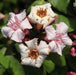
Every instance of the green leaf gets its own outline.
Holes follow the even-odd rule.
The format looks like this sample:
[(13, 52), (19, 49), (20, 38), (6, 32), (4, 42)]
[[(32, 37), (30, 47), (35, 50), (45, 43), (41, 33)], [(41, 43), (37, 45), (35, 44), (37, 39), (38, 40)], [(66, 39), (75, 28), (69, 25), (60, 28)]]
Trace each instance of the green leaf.
[(1, 51), (3, 54), (3, 56), (6, 52), (7, 48), (5, 47), (4, 46), (1, 50)]
[(17, 59), (16, 59), (12, 56), (8, 56), (8, 57), (10, 61), (10, 66), (9, 66), (12, 70), (13, 71), (13, 75), (25, 75), (22, 65), (19, 63)]
[(68, 17), (70, 25), (73, 30), (76, 30), (76, 17)]
[(44, 65), (45, 70), (49, 73), (53, 71), (55, 67), (55, 64), (50, 60), (44, 60), (43, 67)]
[(32, 6), (45, 4), (47, 2), (43, 1), (34, 1), (27, 10), (27, 13), (29, 13), (31, 9)]
[(17, 2), (17, 0), (10, 0), (10, 2), (16, 4)]
[(48, 0), (52, 5), (52, 6), (58, 10), (59, 11), (66, 14), (73, 15), (74, 14), (72, 8), (72, 1), (68, 0)]
[(66, 61), (64, 56), (60, 56), (56, 53), (50, 53), (50, 55), (46, 58), (51, 60), (58, 66), (62, 66), (60, 67), (65, 66), (66, 66)]
[(66, 13), (67, 8), (70, 1), (71, 0), (48, 0), (52, 5), (60, 11), (62, 11)]
[(24, 66), (26, 75), (44, 75), (42, 69), (43, 68), (38, 68), (30, 66), (25, 66), (27, 65)]
[(66, 66), (66, 61), (64, 56), (62, 56), (60, 57), (61, 65), (62, 66)]
[(43, 66), (43, 75), (47, 75), (46, 69), (44, 65)]
[(67, 16), (66, 18), (64, 15), (60, 15), (59, 13), (58, 18), (55, 22), (55, 24), (62, 22), (65, 22), (68, 26), (69, 27), (68, 32), (70, 32), (74, 30), (72, 27), (72, 23), (71, 25), (70, 22)]
[(15, 45), (16, 50), (19, 52), (19, 46), (17, 42)]
[(4, 44), (0, 44), (0, 48), (4, 47)]
[(63, 55), (67, 55), (66, 56), (69, 54), (71, 46), (66, 46), (63, 50)]
[(67, 62), (69, 67), (75, 71), (76, 71), (76, 57), (73, 57), (69, 55), (67, 57)]
[(5, 70), (1, 64), (0, 67), (0, 75), (3, 75)]
[(76, 30), (76, 17), (67, 17), (63, 15), (58, 13), (58, 18), (55, 22), (55, 24), (61, 22), (65, 22), (68, 26), (69, 27), (68, 32), (70, 32)]
[(5, 56), (3, 55), (1, 51), (0, 52), (0, 63), (6, 68), (10, 67), (9, 66), (9, 59)]
[(66, 75), (68, 69), (66, 68), (68, 67), (62, 67), (56, 66), (55, 70), (49, 75)]
[(1, 11), (3, 7), (3, 3), (1, 2), (0, 2), (0, 9)]

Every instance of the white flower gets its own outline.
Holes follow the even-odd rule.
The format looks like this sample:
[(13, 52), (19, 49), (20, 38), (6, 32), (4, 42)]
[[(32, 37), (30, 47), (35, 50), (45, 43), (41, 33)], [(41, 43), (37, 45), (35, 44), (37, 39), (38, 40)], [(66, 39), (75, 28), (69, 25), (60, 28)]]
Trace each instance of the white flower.
[(54, 21), (55, 21), (55, 20), (58, 16), (55, 14), (51, 8), (51, 4), (50, 3), (46, 3), (48, 4), (40, 5), (32, 6), (30, 14), (28, 16), (31, 21), (31, 22), (39, 24), (41, 24), (43, 27), (44, 28), (48, 25)]
[(45, 29), (48, 40), (52, 40), (51, 41), (49, 44), (49, 45), (51, 52), (56, 52), (60, 55), (62, 55), (62, 51), (65, 46), (68, 45), (72, 45), (72, 40), (68, 37), (67, 33), (68, 27), (64, 22), (60, 22), (59, 24), (56, 24), (56, 32), (55, 29), (51, 26), (47, 26)]
[(25, 10), (19, 14), (10, 13), (10, 18), (6, 27), (3, 27), (1, 30), (5, 38), (6, 37), (7, 38), (8, 37), (17, 42), (22, 42), (22, 38), (23, 40), (25, 36), (25, 33), (22, 31), (25, 29), (31, 29), (32, 27), (29, 22), (27, 18), (26, 19), (26, 14)]
[[(47, 55), (49, 54), (50, 51), (49, 49), (48, 46), (45, 41), (40, 41), (40, 44), (39, 45), (37, 45), (37, 38), (35, 38), (32, 40), (25, 42), (27, 46), (25, 46), (24, 44), (21, 44), (19, 45), (20, 53), (21, 53), (21, 60), (22, 60), (22, 64), (24, 64), (24, 65), (31, 65), (31, 66), (38, 67), (39, 68), (42, 64)], [(28, 47), (27, 47), (28, 46)]]

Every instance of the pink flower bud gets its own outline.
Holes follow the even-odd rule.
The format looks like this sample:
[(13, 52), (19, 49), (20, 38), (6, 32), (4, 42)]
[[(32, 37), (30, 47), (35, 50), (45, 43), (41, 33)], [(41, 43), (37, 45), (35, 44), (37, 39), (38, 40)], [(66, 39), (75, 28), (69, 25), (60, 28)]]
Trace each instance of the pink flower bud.
[(71, 71), (72, 72), (69, 72), (65, 75), (76, 75), (76, 73)]
[(70, 51), (70, 55), (75, 56), (76, 56), (76, 51), (75, 47), (72, 47)]

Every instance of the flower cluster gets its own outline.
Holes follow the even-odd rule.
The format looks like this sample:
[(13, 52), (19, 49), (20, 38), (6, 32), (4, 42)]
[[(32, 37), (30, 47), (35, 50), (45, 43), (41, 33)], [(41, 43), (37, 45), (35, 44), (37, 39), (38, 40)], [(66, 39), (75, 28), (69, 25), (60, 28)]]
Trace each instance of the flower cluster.
[[(50, 3), (46, 3), (48, 4), (40, 5), (32, 6), (30, 14), (27, 17), (26, 14), (25, 10), (18, 14), (10, 13), (10, 18), (7, 24), (7, 26), (2, 28), (1, 30), (5, 38), (9, 37), (12, 41), (13, 40), (18, 43), (19, 43), (19, 47), (21, 56), (21, 62), (22, 60), (21, 64), (35, 66), (33, 67), (37, 67), (39, 68), (42, 64), (44, 60), (50, 52), (56, 52), (60, 55), (62, 55), (62, 51), (65, 46), (66, 48), (66, 45), (72, 45), (72, 41), (69, 37), (67, 33), (68, 29), (68, 26), (63, 22), (58, 23), (60, 24), (55, 24), (56, 26), (56, 31), (52, 25), (58, 17), (58, 15), (54, 13), (52, 9), (51, 10), (51, 5)], [(42, 38), (39, 37), (43, 36), (43, 32), (45, 32), (46, 35), (45, 36), (47, 40), (44, 39), (44, 37)], [(24, 40), (27, 38), (29, 40)], [(29, 33), (29, 38), (28, 36)]]

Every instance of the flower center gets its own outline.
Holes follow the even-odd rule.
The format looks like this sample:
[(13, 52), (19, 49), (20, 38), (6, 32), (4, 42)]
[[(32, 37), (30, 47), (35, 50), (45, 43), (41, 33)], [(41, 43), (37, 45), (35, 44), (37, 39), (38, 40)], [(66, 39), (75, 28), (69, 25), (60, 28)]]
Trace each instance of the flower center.
[(46, 9), (44, 11), (41, 7), (40, 10), (37, 11), (37, 15), (42, 18), (45, 17), (47, 12)]
[(9, 22), (10, 22), (10, 25), (7, 25), (14, 30), (16, 30), (20, 28), (21, 21), (19, 20), (18, 19), (16, 16), (14, 17), (15, 21), (14, 22), (11, 18)]
[(19, 23), (13, 22), (11, 26), (8, 27), (10, 27), (14, 30), (16, 30), (20, 28)]
[(56, 37), (54, 39), (55, 42), (60, 45), (64, 45), (63, 40), (62, 42), (62, 38), (60, 34), (56, 34)]
[(37, 49), (31, 49), (29, 53), (28, 53), (30, 58), (32, 59), (36, 59), (39, 55), (39, 53)]

